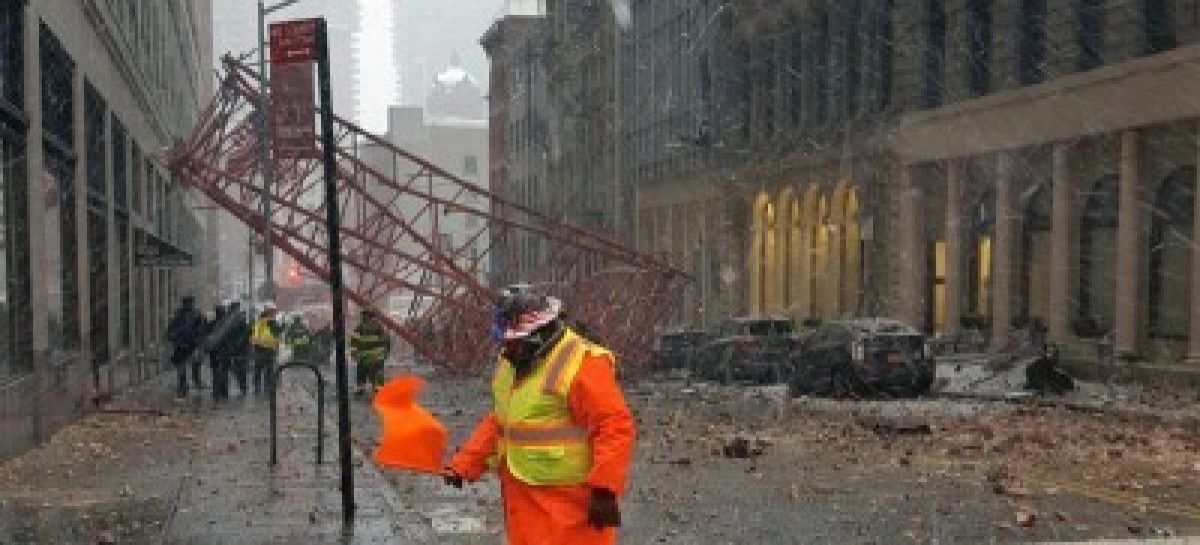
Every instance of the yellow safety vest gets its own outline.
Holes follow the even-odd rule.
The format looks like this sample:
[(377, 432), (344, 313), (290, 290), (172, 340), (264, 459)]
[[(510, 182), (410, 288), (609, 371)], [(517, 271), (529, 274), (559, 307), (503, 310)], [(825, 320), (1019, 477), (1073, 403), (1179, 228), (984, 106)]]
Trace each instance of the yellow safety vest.
[(254, 346), (274, 350), (278, 349), (280, 342), (278, 338), (271, 329), (269, 320), (264, 318), (260, 318), (255, 321), (252, 333), (251, 342)]
[(587, 430), (572, 424), (568, 394), (586, 355), (612, 354), (607, 350), (589, 343), (568, 328), (558, 344), (531, 374), (517, 384), (515, 368), (505, 359), (501, 357), (493, 381), (494, 413), (501, 429), (496, 453), (506, 464), (512, 475), (523, 482), (533, 485), (573, 485), (585, 482), (592, 465), (592, 454)]

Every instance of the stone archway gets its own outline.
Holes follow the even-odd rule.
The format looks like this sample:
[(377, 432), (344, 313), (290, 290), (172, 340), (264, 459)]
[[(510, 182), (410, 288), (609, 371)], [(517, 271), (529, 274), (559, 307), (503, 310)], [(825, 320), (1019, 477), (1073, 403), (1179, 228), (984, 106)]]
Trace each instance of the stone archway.
[(1186, 166), (1177, 169), (1162, 180), (1155, 196), (1154, 212), (1150, 221), (1149, 266), (1149, 333), (1151, 338), (1172, 341), (1184, 341), (1188, 339), (1191, 306), (1194, 295), (1191, 290), (1194, 213), (1194, 202), (1196, 190), (1196, 167)]

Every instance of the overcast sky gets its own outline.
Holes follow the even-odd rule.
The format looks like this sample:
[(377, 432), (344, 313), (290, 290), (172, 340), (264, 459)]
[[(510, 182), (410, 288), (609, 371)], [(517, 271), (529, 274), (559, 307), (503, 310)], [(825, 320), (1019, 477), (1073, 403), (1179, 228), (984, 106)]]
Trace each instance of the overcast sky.
[[(343, 30), (342, 37), (357, 33), (357, 38), (345, 38), (333, 43), (334, 75), (335, 111), (355, 117), (364, 128), (380, 132), (386, 129), (387, 107), (396, 104), (423, 105), (437, 74), (447, 68), (457, 53), (465, 69), (487, 90), (488, 60), (478, 41), (501, 10), (504, 0), (300, 0), (297, 4), (280, 11), (272, 19), (326, 16), (332, 25)], [(230, 50), (236, 54), (252, 49), (255, 41), (255, 0), (214, 0), (214, 44), (217, 58)]]

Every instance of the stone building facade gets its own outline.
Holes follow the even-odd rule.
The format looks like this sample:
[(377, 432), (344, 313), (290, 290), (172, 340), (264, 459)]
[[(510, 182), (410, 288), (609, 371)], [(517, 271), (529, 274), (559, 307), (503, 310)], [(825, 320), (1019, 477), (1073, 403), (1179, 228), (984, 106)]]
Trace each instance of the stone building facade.
[[(539, 2), (528, 3), (516, 2), (510, 12), (498, 19), (480, 41), (491, 60), (488, 122), (489, 126), (490, 182), (492, 191), (519, 205), (536, 210), (547, 210), (550, 203), (550, 96), (546, 58), (548, 34), (545, 6)], [(540, 238), (518, 231), (493, 245), (491, 267), (494, 285), (503, 285), (538, 276), (535, 272), (545, 265), (549, 250)], [(504, 206), (494, 206), (492, 212), (502, 217), (509, 212)]]
[(167, 315), (182, 294), (215, 282), (209, 269), (166, 269), (135, 266), (135, 249), (145, 243), (159, 241), (191, 252), (199, 264), (208, 262), (211, 241), (203, 232), (196, 202), (174, 183), (165, 167), (165, 155), (176, 138), (184, 137), (211, 94), (211, 11), (207, 1), (64, 0), (0, 1), (0, 176), (2, 180), (3, 299), (0, 312), (0, 457), (11, 455), (44, 438), (83, 408), (89, 391), (116, 388), (157, 373)]
[[(1200, 352), (1200, 318), (1190, 294), (1200, 292), (1200, 252), (1196, 252), (1197, 105), (1188, 95), (1195, 83), (1187, 66), (1199, 52), (1197, 2), (1156, 0), (1075, 0), (1055, 4), (1044, 0), (794, 0), (712, 5), (729, 16), (725, 48), (734, 52), (732, 63), (711, 71), (736, 83), (727, 103), (714, 105), (713, 144), (696, 153), (728, 156), (709, 169), (730, 172), (713, 197), (728, 214), (717, 220), (711, 205), (697, 201), (706, 176), (676, 169), (639, 181), (639, 214), (644, 247), (683, 255), (685, 264), (705, 247), (682, 239), (699, 225), (727, 225), (734, 241), (726, 259), (736, 268), (737, 313), (789, 315), (797, 319), (890, 314), (942, 335), (957, 336), (966, 328), (982, 329), (993, 349), (1010, 343), (1013, 331), (1037, 318), (1075, 357), (1095, 360), (1095, 344), (1112, 342), (1115, 353), (1195, 371)], [(673, 4), (645, 2), (641, 21), (635, 7), (635, 26), (654, 27), (645, 14)], [(705, 2), (686, 2), (685, 21), (703, 20)], [(653, 117), (634, 103), (626, 117)], [(704, 322), (691, 310), (679, 318), (690, 323)]]

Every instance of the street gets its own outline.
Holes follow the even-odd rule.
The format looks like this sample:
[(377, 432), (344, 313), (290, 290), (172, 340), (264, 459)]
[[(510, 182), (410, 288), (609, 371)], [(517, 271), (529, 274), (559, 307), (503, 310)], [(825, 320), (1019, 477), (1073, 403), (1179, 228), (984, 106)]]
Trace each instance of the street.
[[(690, 543), (914, 543), (973, 544), (1161, 537), (1200, 534), (1200, 442), (1195, 420), (1186, 425), (1158, 424), (991, 402), (928, 400), (887, 402), (810, 400), (789, 402), (780, 387), (750, 388), (687, 384), (678, 380), (653, 380), (626, 386), (639, 423), (637, 458), (624, 508), (623, 541), (630, 544)], [(494, 479), (458, 492), (431, 478), (392, 473), (388, 476), (405, 502), (427, 517), (439, 544), (493, 543), (501, 524)], [(456, 445), (488, 406), (485, 379), (433, 378), (422, 402), (454, 431)], [(359, 437), (375, 434), (373, 417), (361, 403), (354, 416)], [(748, 452), (724, 452), (739, 436), (748, 440)]]

